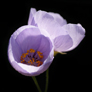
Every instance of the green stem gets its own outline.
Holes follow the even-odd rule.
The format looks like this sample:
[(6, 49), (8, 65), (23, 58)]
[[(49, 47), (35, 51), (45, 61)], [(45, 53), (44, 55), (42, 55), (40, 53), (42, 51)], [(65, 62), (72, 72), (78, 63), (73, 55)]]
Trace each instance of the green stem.
[(32, 78), (39, 92), (42, 92), (37, 81), (35, 76), (32, 76)]
[(49, 76), (49, 69), (47, 69), (46, 74), (46, 82), (45, 91), (43, 92), (47, 92), (48, 88)]

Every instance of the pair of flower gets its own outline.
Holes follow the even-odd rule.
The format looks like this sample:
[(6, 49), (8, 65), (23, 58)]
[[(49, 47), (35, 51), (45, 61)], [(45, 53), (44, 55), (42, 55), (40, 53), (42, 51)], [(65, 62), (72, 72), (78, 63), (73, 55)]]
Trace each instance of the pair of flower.
[(40, 74), (44, 72), (49, 67), (53, 60), (54, 56), (54, 51), (61, 52), (66, 52), (72, 50), (77, 47), (84, 37), (85, 35), (85, 29), (80, 25), (82, 24), (67, 24), (66, 20), (61, 17), (58, 13), (49, 12), (41, 11), (42, 10), (36, 11), (36, 9), (35, 8), (31, 8), (29, 16), (28, 25), (23, 26), (17, 29), (11, 36), (9, 42), (8, 51), (8, 55), (10, 63), (13, 67), (16, 70), (20, 73), (27, 76), (35, 76)]

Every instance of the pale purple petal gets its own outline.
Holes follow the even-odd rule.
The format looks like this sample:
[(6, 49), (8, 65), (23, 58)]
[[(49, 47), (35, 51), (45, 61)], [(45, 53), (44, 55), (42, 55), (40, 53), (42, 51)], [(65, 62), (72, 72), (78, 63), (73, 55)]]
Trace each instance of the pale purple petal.
[(36, 9), (35, 8), (31, 8), (30, 11), (28, 22), (28, 25), (31, 25), (33, 18), (34, 14), (36, 13)]
[(40, 47), (39, 45), (38, 51), (41, 51), (42, 52), (44, 57), (42, 57), (44, 58), (40, 60), (43, 61), (48, 57), (48, 56), (53, 46), (50, 40), (50, 39), (47, 38), (43, 36), (40, 42)]
[(59, 15), (61, 14), (51, 12), (47, 12), (40, 10), (38, 11), (33, 14), (33, 18), (31, 22), (31, 24), (39, 27), (39, 28), (44, 30), (48, 32), (51, 38), (53, 39), (54, 43), (55, 50), (60, 52), (64, 52), (69, 51), (73, 49), (78, 46), (79, 43), (81, 42), (85, 35), (84, 36), (85, 32), (85, 29), (79, 24), (75, 25), (77, 24), (67, 24), (66, 20), (61, 16)]
[(24, 69), (20, 66), (19, 65), (20, 63), (15, 62), (17, 61), (12, 61), (11, 65), (12, 65), (15, 70), (22, 74), (27, 76), (28, 74), (27, 70)]
[[(50, 48), (51, 51), (48, 53), (48, 57), (47, 57), (42, 65), (38, 67), (28, 65), (20, 63), (19, 63), (13, 59), (12, 59), (13, 57), (13, 55), (10, 49), (8, 51), (9, 57), (12, 57), (12, 58), (10, 58), (11, 65), (13, 66), (15, 70), (16, 70), (20, 73), (27, 76), (36, 76), (42, 73), (47, 70), (50, 65), (51, 64), (53, 60), (54, 49), (52, 46), (52, 49)], [(9, 47), (10, 47), (10, 46), (9, 45)]]
[[(36, 12), (33, 16), (33, 18), (30, 24), (36, 26), (37, 26), (41, 29), (45, 29), (50, 35), (53, 40), (55, 38), (57, 33), (60, 31), (61, 27), (62, 26), (66, 24), (66, 20), (62, 18), (59, 14), (55, 13), (50, 13), (43, 11), (40, 10)], [(29, 18), (30, 18), (30, 17), (29, 16)], [(63, 35), (63, 34), (62, 33), (62, 35)]]
[(13, 35), (12, 35), (9, 41), (8, 52), (8, 56), (11, 64), (12, 61), (15, 61), (20, 62), (20, 57), (22, 53), (22, 50), (21, 49), (13, 37)]
[(62, 52), (66, 52), (73, 44), (73, 42), (70, 36), (68, 35), (60, 35), (62, 36), (57, 36), (54, 40), (54, 45), (55, 51)]
[[(47, 13), (42, 11), (40, 11), (36, 12), (36, 14), (34, 16), (34, 18), (36, 22), (37, 23), (39, 28), (41, 29), (45, 29), (50, 35), (51, 37), (54, 41), (55, 50), (57, 50), (61, 52), (61, 51), (65, 51), (71, 47), (73, 43), (72, 42), (71, 36), (70, 38), (69, 36), (66, 30), (65, 30), (54, 20), (53, 16), (52, 16)], [(61, 40), (65, 40), (63, 41), (61, 43)], [(58, 41), (59, 44), (57, 44)], [(68, 42), (67, 43), (67, 44), (64, 43)]]
[(21, 48), (23, 52), (24, 53), (31, 48), (36, 50), (37, 48), (38, 45), (39, 47), (41, 38), (40, 34), (41, 34), (38, 28), (30, 26), (23, 26), (16, 31), (16, 32), (22, 29), (24, 28), (22, 27), (26, 27), (26, 29), (25, 29), (16, 37), (16, 41), (19, 45)]
[(66, 51), (69, 51), (75, 48), (76, 48), (83, 39), (85, 36), (85, 29), (79, 24), (66, 24), (68, 25), (64, 25), (63, 28), (64, 29), (68, 32), (69, 36), (72, 38), (73, 42), (73, 46)]
[(49, 55), (48, 56), (48, 57), (41, 66), (38, 67), (26, 65), (21, 63), (12, 62), (13, 67), (20, 73), (27, 76), (36, 76), (42, 73), (47, 70), (50, 65), (51, 64), (53, 60), (54, 49), (53, 47)]
[(57, 21), (55, 21), (54, 17), (47, 13), (48, 12), (41, 11), (39, 11), (35, 13), (34, 18), (35, 21), (40, 29), (44, 29), (50, 34), (51, 38), (55, 38), (57, 32), (58, 33), (60, 31), (61, 27)]
[(61, 25), (59, 26), (62, 26), (68, 23), (67, 22), (62, 16), (59, 15), (61, 14), (50, 12), (48, 13), (53, 16), (56, 21)]
[[(50, 38), (48, 33), (42, 30), (40, 31), (37, 27), (26, 25), (28, 26), (23, 26), (19, 28), (19, 29), (15, 31), (11, 37), (9, 42), (8, 53), (9, 60), (14, 69), (18, 71), (20, 73), (27, 76), (34, 76), (39, 75), (39, 74), (44, 72), (49, 67), (52, 62), (53, 59), (54, 49), (52, 41), (50, 39), (52, 38)], [(29, 49), (30, 49), (31, 46), (33, 48), (31, 49), (36, 49), (37, 51), (39, 50), (43, 53), (44, 57), (44, 60), (42, 65), (38, 67), (34, 66), (27, 65), (19, 62), (20, 58), (20, 57), (23, 53), (24, 52)], [(45, 44), (46, 42), (48, 44)], [(44, 50), (45, 48), (47, 50)], [(30, 41), (31, 39), (31, 43)], [(43, 48), (44, 45), (44, 49)], [(45, 43), (44, 42), (45, 40)]]

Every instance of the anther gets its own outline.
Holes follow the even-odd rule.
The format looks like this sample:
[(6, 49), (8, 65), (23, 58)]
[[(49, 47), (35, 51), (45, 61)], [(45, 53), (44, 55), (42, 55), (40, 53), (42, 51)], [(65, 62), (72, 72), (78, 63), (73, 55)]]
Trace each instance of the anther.
[(43, 64), (43, 62), (39, 61), (35, 62), (39, 64), (36, 65), (39, 66)]
[(27, 62), (33, 64), (32, 60), (31, 59)]
[(31, 64), (33, 64), (32, 60), (30, 59)]
[(30, 49), (30, 52), (33, 53), (36, 51), (34, 49)]
[(23, 55), (22, 53), (23, 58), (27, 57), (26, 56), (25, 52)]
[[(41, 60), (43, 58), (43, 53), (41, 53), (40, 51), (37, 51), (37, 56), (36, 57), (35, 56), (33, 56), (33, 53), (35, 53), (35, 50), (34, 49), (27, 50), (27, 52), (26, 53), (24, 53), (21, 55), (20, 60), (21, 60), (21, 63), (28, 64), (29, 65), (39, 66), (43, 64), (43, 62), (37, 60)], [(28, 60), (30, 60), (28, 61)], [(32, 54), (31, 53), (32, 53)], [(34, 58), (35, 57), (35, 58)], [(27, 60), (27, 61), (26, 60)], [(35, 65), (36, 64), (36, 65)]]
[(27, 50), (27, 53), (29, 53), (29, 50)]
[(26, 62), (25, 61), (24, 58), (21, 62), (22, 63)]
[(43, 54), (39, 51), (37, 51), (38, 56), (42, 59), (43, 57), (44, 56), (40, 54)]
[(21, 56), (20, 60), (23, 60), (23, 57)]
[(32, 58), (33, 63), (34, 62), (34, 58)]
[(28, 53), (25, 54), (28, 55)]

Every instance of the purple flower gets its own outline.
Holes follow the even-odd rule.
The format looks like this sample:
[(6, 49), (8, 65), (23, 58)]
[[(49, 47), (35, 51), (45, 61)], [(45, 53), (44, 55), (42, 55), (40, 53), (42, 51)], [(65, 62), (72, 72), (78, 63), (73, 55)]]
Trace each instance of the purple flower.
[(40, 74), (44, 72), (50, 65), (52, 63), (54, 51), (53, 43), (49, 35), (46, 31), (42, 29), (38, 29), (38, 27), (29, 25), (24, 25), (26, 26), (23, 26), (16, 30), (11, 36), (9, 42), (8, 51), (8, 55), (10, 63), (13, 67), (16, 70), (20, 73), (27, 76), (35, 76)]
[(54, 50), (60, 52), (64, 52), (72, 50), (78, 46), (81, 41), (82, 41), (85, 36), (85, 29), (80, 25), (82, 24), (67, 24), (66, 20), (58, 14), (56, 13), (41, 11), (42, 10), (36, 11), (36, 9), (35, 8), (31, 8), (29, 16), (28, 25), (31, 25), (38, 26), (38, 28), (46, 30), (50, 35), (54, 43)]

